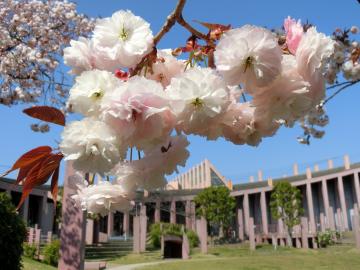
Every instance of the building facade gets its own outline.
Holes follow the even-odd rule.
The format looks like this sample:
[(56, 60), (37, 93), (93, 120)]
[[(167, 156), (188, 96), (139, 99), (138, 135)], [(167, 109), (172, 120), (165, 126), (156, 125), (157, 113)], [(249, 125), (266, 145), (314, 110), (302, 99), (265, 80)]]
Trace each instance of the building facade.
[[(132, 218), (142, 212), (146, 214), (148, 225), (158, 221), (182, 224), (188, 228), (195, 230), (196, 224), (194, 197), (205, 187), (212, 185), (224, 185), (231, 189), (231, 194), (236, 200), (236, 217), (233, 224), (233, 230), (240, 241), (249, 238), (249, 227), (250, 219), (253, 220), (256, 235), (264, 239), (271, 238), (272, 234), (285, 234), (285, 228), (281, 221), (274, 220), (271, 215), (269, 203), (272, 190), (275, 183), (279, 181), (288, 181), (301, 190), (303, 207), (305, 211), (304, 216), (307, 220), (309, 235), (315, 236), (316, 232), (328, 229), (344, 232), (352, 229), (352, 217), (360, 202), (360, 185), (359, 181), (360, 163), (350, 164), (349, 157), (345, 155), (343, 166), (334, 168), (332, 161), (328, 161), (328, 169), (319, 171), (318, 166), (312, 171), (308, 168), (304, 174), (299, 174), (298, 167), (294, 165), (294, 176), (263, 180), (261, 171), (257, 181), (252, 177), (249, 183), (239, 184), (232, 186), (231, 181), (225, 179), (211, 163), (206, 160), (185, 173), (180, 175), (170, 182), (165, 190), (152, 191), (141, 194), (138, 199), (137, 207), (132, 213), (115, 213), (103, 218), (106, 229), (102, 232), (107, 235), (107, 239), (114, 237), (128, 236), (132, 234)], [(296, 226), (293, 231), (300, 230)]]
[[(48, 231), (53, 231), (54, 221), (55, 209), (50, 190), (50, 186), (46, 185), (34, 188), (24, 202), (18, 211), (20, 216), (22, 216), (28, 227), (33, 227), (37, 225), (45, 235)], [(7, 192), (10, 196), (14, 205), (17, 206), (20, 200), (22, 193), (22, 185), (15, 185), (15, 180), (7, 178), (0, 178), (0, 192)]]

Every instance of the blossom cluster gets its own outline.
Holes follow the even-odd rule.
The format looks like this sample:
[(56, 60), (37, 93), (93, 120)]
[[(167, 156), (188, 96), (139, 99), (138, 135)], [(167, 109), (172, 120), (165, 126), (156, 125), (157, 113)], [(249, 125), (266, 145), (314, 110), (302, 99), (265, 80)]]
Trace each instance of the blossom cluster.
[[(164, 176), (171, 174), (180, 166), (184, 166), (189, 155), (186, 135), (194, 134), (213, 140), (222, 137), (235, 144), (258, 145), (264, 137), (273, 136), (281, 125), (291, 126), (314, 110), (325, 96), (325, 68), (335, 49), (335, 42), (314, 27), (304, 30), (301, 24), (290, 18), (285, 19), (285, 44), (280, 44), (277, 36), (267, 29), (251, 25), (228, 29), (216, 37), (216, 45), (210, 51), (214, 52), (214, 67), (206, 67), (206, 61), (193, 62), (195, 51), (190, 52), (187, 60), (177, 59), (170, 50), (154, 49), (154, 39), (149, 23), (128, 11), (118, 11), (109, 18), (98, 19), (93, 34), (89, 39), (83, 38), (71, 42), (71, 46), (65, 49), (64, 61), (72, 68), (71, 72), (77, 75), (75, 85), (71, 88), (68, 106), (71, 110), (84, 116), (82, 120), (68, 124), (63, 133), (60, 148), (67, 160), (72, 160), (74, 168), (80, 171), (116, 176), (112, 182), (95, 184), (81, 189), (75, 198), (91, 212), (102, 213), (98, 205), (105, 205), (108, 210), (116, 210), (117, 196), (133, 198), (135, 190), (160, 188), (166, 184)], [(138, 151), (139, 159), (133, 160), (133, 149)], [(131, 159), (126, 160), (130, 150)], [(192, 46), (197, 51), (198, 46)]]
[(93, 20), (89, 19), (83, 15), (77, 13), (75, 4), (67, 1), (13, 0), (1, 0), (0, 5), (0, 99), (0, 103), (9, 106), (20, 102), (29, 103), (38, 102), (40, 98), (44, 98), (46, 102), (58, 107), (63, 107), (70, 86), (64, 75), (60, 71), (60, 65), (64, 47), (68, 45), (70, 40), (82, 35), (87, 35), (93, 28)]

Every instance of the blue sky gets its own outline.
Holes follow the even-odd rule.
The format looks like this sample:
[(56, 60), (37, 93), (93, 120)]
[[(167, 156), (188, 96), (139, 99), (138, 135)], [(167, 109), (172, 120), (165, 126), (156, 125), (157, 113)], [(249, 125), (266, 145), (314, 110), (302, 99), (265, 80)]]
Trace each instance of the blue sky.
[[(187, 162), (186, 168), (181, 168), (181, 172), (207, 158), (218, 168), (220, 172), (237, 183), (247, 181), (248, 176), (255, 175), (258, 169), (263, 169), (266, 177), (290, 174), (293, 162), (299, 162), (301, 172), (308, 166), (317, 162), (324, 169), (326, 159), (336, 157), (335, 164), (341, 164), (341, 155), (348, 153), (352, 161), (360, 161), (359, 135), (360, 131), (360, 108), (359, 104), (360, 96), (360, 86), (358, 85), (345, 91), (327, 105), (327, 111), (330, 117), (330, 123), (326, 128), (326, 136), (320, 140), (312, 140), (311, 146), (299, 145), (295, 138), (303, 132), (298, 126), (292, 129), (282, 128), (274, 137), (265, 139), (258, 147), (237, 146), (223, 140), (208, 142), (202, 137), (189, 136), (191, 144), (189, 148), (191, 155)], [(289, 15), (305, 22), (307, 20), (317, 26), (318, 30), (330, 34), (337, 27), (349, 27), (353, 25), (360, 26), (360, 6), (356, 0), (333, 1), (319, 0), (288, 1), (280, 0), (275, 1), (257, 0), (245, 1), (225, 0), (219, 1), (189, 0), (184, 10), (184, 18), (190, 22), (193, 20), (229, 24), (235, 27), (245, 24), (253, 24), (270, 28), (281, 26), (284, 18)], [(2, 124), (0, 136), (0, 172), (4, 171), (23, 153), (30, 149), (40, 145), (49, 145), (56, 146), (59, 139), (62, 128), (52, 125), (50, 133), (45, 134), (35, 133), (30, 130), (29, 125), (35, 122), (20, 112), (25, 107), (19, 106), (10, 108), (0, 105), (0, 119)], [(176, 0), (105, 0), (99, 1), (79, 0), (78, 5), (78, 11), (93, 17), (98, 16), (105, 17), (120, 9), (128, 9), (150, 22), (154, 34), (158, 31), (167, 16), (176, 4)], [(177, 25), (159, 44), (159, 48), (177, 47), (183, 45), (189, 33)], [(205, 30), (194, 23), (199, 29)]]

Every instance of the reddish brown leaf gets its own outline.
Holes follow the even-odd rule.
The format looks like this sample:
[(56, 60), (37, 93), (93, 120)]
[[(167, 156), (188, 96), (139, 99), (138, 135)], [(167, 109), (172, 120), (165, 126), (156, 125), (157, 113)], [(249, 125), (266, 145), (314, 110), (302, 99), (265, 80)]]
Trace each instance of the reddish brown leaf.
[(33, 106), (35, 107), (28, 108), (23, 110), (23, 112), (31, 117), (44, 121), (56, 124), (63, 126), (65, 126), (65, 115), (58, 109), (53, 107), (47, 106)]
[(43, 185), (57, 169), (58, 170), (61, 160), (63, 156), (60, 152), (55, 154), (51, 154), (45, 158), (41, 161), (35, 163), (34, 165), (29, 171), (24, 181), (23, 185), (22, 196), (18, 206), (17, 207), (19, 208), (25, 200), (35, 186)]
[(216, 40), (220, 39), (221, 35), (225, 32), (231, 29), (231, 25), (224, 25), (220, 24), (208, 23), (204, 22), (196, 21), (198, 23), (209, 29), (209, 31), (208, 35), (210, 39)]
[(6, 175), (11, 172), (20, 168), (23, 168), (34, 163), (38, 160), (50, 154), (52, 150), (51, 147), (47, 146), (40, 146), (29, 151), (22, 155), (14, 164), (11, 169), (6, 172), (2, 175), (0, 176), (2, 177)]
[[(52, 176), (51, 183), (51, 192), (53, 199), (55, 207), (56, 205), (58, 190), (58, 185), (59, 171), (59, 167), (57, 167), (54, 172)], [(55, 208), (56, 210), (56, 207)]]
[(25, 179), (29, 172), (35, 164), (36, 163), (41, 163), (44, 159), (48, 157), (48, 155), (51, 155), (50, 153), (47, 155), (45, 155), (42, 157), (38, 159), (37, 159), (32, 163), (24, 167), (21, 167), (19, 170), (18, 176), (15, 184), (19, 184), (21, 181)]

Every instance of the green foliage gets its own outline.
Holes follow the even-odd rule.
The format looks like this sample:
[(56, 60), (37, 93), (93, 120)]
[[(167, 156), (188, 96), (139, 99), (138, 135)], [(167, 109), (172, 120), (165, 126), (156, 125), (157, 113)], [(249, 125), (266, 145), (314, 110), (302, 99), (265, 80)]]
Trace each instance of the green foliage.
[(17, 213), (15, 207), (12, 203), (10, 198), (8, 194), (3, 191), (0, 195), (0, 265), (0, 269), (12, 270), (16, 270), (21, 269), (21, 256), (23, 252), (23, 243), (26, 238), (26, 228), (25, 224), (23, 220)]
[(290, 182), (282, 181), (275, 184), (273, 191), (271, 195), (270, 204), (271, 212), (274, 219), (282, 219), (287, 227), (288, 227), (289, 232), (295, 225), (300, 224), (300, 217), (304, 214), (304, 210), (302, 207), (301, 194), (300, 190), (296, 187), (291, 185)]
[(60, 241), (58, 240), (54, 240), (49, 244), (47, 244), (44, 248), (43, 252), (44, 258), (44, 262), (50, 265), (57, 266), (59, 257)]
[(337, 242), (336, 241), (340, 239), (341, 235), (339, 232), (327, 229), (325, 232), (319, 232), (318, 231), (316, 240), (319, 246), (324, 248), (328, 246), (333, 245)]
[(186, 234), (188, 238), (190, 247), (193, 248), (198, 246), (199, 244), (199, 240), (198, 236), (195, 231), (191, 230), (187, 230)]
[(230, 190), (226, 187), (222, 186), (216, 187), (212, 186), (207, 188), (202, 191), (196, 196), (194, 200), (198, 207), (197, 206), (196, 212), (197, 216), (203, 216), (208, 221), (211, 226), (223, 226), (224, 228), (228, 227), (234, 216), (234, 209), (236, 205), (235, 198), (230, 196)]
[(35, 257), (37, 249), (35, 245), (33, 244), (24, 243), (23, 246), (23, 255), (26, 257), (31, 258), (31, 259)]
[[(150, 226), (149, 236), (150, 242), (154, 248), (160, 248), (161, 246), (161, 236), (164, 235), (172, 235), (181, 237), (182, 235), (182, 228), (183, 226), (179, 224), (161, 223), (155, 223)], [(185, 232), (188, 237), (189, 241), (190, 247), (195, 247), (198, 245), (199, 241), (197, 234), (194, 231), (185, 229)]]

